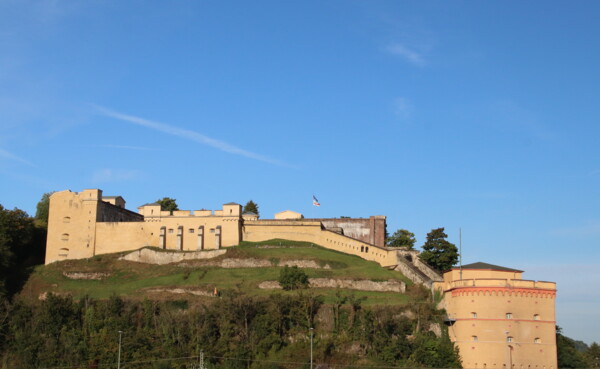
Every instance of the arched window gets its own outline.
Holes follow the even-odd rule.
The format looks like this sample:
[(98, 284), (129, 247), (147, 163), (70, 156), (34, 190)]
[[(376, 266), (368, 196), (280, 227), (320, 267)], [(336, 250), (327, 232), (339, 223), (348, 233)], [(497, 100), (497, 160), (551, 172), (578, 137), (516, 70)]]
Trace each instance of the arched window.
[(64, 218), (63, 216), (63, 223), (70, 223), (71, 219), (69, 216), (65, 216)]
[(69, 239), (69, 234), (67, 233), (63, 233), (61, 236), (61, 240), (66, 241), (70, 240)]
[(364, 246), (361, 246), (361, 252), (364, 252)]

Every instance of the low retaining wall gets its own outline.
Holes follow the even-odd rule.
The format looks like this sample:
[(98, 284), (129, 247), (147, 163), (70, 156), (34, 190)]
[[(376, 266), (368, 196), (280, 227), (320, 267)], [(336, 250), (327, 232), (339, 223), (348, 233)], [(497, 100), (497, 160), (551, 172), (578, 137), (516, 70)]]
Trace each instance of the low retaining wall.
[[(368, 280), (352, 280), (340, 279), (318, 278), (309, 278), (309, 288), (339, 288), (366, 291), (389, 292), (393, 292), (404, 293), (406, 289), (406, 286), (404, 282), (395, 280), (391, 280), (379, 282)], [(282, 289), (281, 285), (276, 281), (266, 281), (259, 284), (259, 288), (264, 289)]]
[(159, 251), (147, 248), (140, 249), (120, 257), (119, 260), (123, 260), (137, 262), (162, 265), (167, 264), (190, 260), (209, 259), (215, 258), (226, 253), (227, 249), (212, 250), (189, 252), (173, 251)]

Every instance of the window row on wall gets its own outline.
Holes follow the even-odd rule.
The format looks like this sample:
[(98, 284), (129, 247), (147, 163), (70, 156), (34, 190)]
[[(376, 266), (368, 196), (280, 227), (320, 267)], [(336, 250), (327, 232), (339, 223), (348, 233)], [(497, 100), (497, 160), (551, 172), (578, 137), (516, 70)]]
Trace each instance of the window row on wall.
[[(361, 245), (360, 248), (356, 246), (346, 243), (340, 241), (336, 241), (331, 239), (326, 239), (326, 241), (334, 245), (342, 246), (349, 249), (359, 251), (359, 249), (361, 253), (369, 253), (369, 246), (367, 246)], [(376, 256), (379, 257), (385, 257), (385, 255), (381, 253), (371, 251), (371, 254)], [(377, 249), (374, 250), (377, 251)]]
[[(195, 233), (195, 229), (193, 228), (189, 228), (187, 232), (192, 234)], [(174, 229), (173, 228), (169, 228), (167, 232), (171, 234), (174, 233)], [(209, 233), (215, 233), (215, 228), (211, 228), (209, 231), (211, 232)], [(182, 227), (181, 230), (183, 229)]]
[[(513, 336), (507, 336), (506, 338), (506, 342), (509, 343), (515, 342)], [(540, 344), (542, 343), (541, 338), (537, 337), (533, 340), (534, 345), (535, 344)], [(474, 335), (471, 338), (473, 342), (478, 342), (478, 336)], [(524, 342), (519, 342), (522, 343)]]
[[(508, 319), (513, 319), (513, 314), (509, 312), (505, 314), (505, 318)], [(532, 319), (535, 320), (540, 320), (540, 315), (538, 314), (533, 314)], [(471, 318), (476, 319), (478, 318), (477, 312), (471, 312)]]

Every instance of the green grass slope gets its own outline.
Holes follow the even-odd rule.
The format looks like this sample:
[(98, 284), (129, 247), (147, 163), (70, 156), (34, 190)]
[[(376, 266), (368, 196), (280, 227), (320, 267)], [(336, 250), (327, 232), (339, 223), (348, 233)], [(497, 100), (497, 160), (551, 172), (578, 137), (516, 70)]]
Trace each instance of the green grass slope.
[[(201, 295), (212, 293), (215, 288), (219, 291), (238, 290), (259, 296), (270, 294), (274, 291), (257, 288), (261, 282), (277, 280), (282, 267), (277, 266), (281, 260), (311, 260), (322, 266), (328, 265), (330, 269), (303, 268), (307, 275), (312, 278), (331, 278), (380, 281), (391, 280), (399, 280), (411, 285), (410, 281), (400, 273), (383, 268), (376, 263), (364, 260), (356, 256), (342, 253), (308, 243), (282, 240), (272, 240), (258, 243), (244, 242), (236, 247), (228, 248), (226, 254), (207, 261), (213, 262), (228, 259), (257, 259), (268, 260), (272, 266), (260, 268), (225, 268), (201, 265), (202, 261), (163, 265), (154, 265), (118, 260), (124, 253), (104, 255), (82, 260), (70, 260), (37, 267), (22, 290), (20, 297), (27, 300), (38, 299), (42, 293), (72, 294), (75, 299), (87, 295), (94, 298), (104, 299), (114, 294), (129, 298), (145, 298), (173, 300), (209, 300), (213, 297)], [(392, 292), (348, 291), (358, 297), (366, 296), (365, 305), (379, 305), (402, 304), (408, 301), (406, 295)], [(70, 272), (99, 273), (106, 273), (110, 275), (101, 280), (71, 279), (63, 275)], [(338, 289), (313, 289), (314, 292), (324, 296), (326, 303), (333, 301)], [(176, 289), (184, 289), (186, 293), (172, 293)]]

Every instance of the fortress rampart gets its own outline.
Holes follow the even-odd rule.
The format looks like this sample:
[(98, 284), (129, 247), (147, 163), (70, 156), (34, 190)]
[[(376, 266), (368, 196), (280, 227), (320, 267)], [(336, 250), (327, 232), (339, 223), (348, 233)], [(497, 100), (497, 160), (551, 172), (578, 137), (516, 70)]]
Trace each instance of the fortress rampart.
[(222, 210), (194, 210), (162, 211), (159, 204), (146, 204), (139, 207), (137, 213), (125, 209), (125, 200), (121, 197), (104, 197), (98, 188), (79, 192), (63, 191), (55, 193), (50, 197), (49, 228), (45, 263), (68, 259), (86, 258), (101, 254), (135, 250), (145, 246), (154, 246), (164, 249), (190, 251), (217, 249), (238, 245), (242, 240), (253, 241), (265, 241), (277, 238), (309, 242), (374, 261), (384, 266), (397, 265), (397, 250), (384, 248), (385, 217), (326, 219), (288, 219), (258, 220), (256, 216), (242, 215), (241, 205), (234, 203), (224, 204)]

